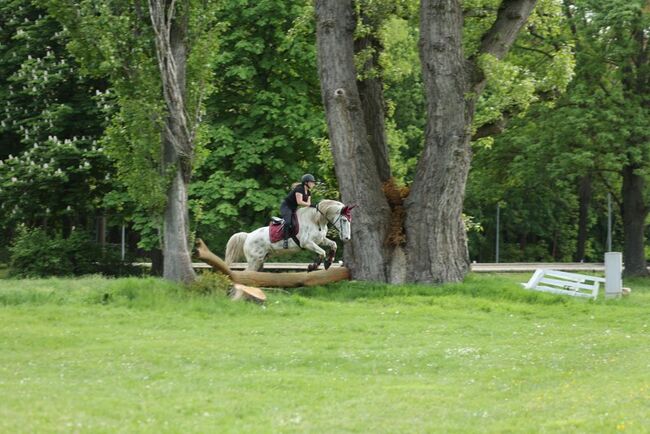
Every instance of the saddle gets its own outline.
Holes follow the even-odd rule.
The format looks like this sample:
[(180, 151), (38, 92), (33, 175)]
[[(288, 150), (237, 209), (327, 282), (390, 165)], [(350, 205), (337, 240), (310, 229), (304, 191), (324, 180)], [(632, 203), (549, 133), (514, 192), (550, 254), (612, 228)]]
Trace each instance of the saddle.
[[(269, 226), (269, 232), (271, 244), (272, 243), (284, 240), (284, 219), (276, 217), (272, 217)], [(290, 236), (299, 247), (300, 245), (297, 236), (299, 229), (298, 219), (295, 213), (293, 213), (292, 216), (293, 225), (290, 234)]]

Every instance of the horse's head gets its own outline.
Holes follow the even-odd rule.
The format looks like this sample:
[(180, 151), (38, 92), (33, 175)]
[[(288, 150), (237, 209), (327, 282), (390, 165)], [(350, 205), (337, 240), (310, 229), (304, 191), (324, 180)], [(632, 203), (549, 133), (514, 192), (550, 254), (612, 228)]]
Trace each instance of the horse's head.
[(345, 205), (341, 208), (339, 219), (340, 223), (337, 228), (339, 230), (339, 234), (342, 241), (347, 241), (351, 239), (351, 219), (352, 221), (351, 211), (356, 205), (349, 206)]

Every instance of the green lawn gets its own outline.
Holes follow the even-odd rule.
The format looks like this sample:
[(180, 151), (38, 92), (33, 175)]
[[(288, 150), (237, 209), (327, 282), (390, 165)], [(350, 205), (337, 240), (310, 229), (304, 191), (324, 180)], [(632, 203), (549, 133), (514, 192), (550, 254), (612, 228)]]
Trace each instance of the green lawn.
[(192, 296), (173, 285), (154, 279), (101, 279), (0, 280), (0, 433), (135, 432), (210, 433), (319, 432), (403, 433), (408, 432), (537, 432), (650, 432), (650, 280), (625, 281), (634, 291), (627, 299), (590, 301), (525, 291), (518, 286), (530, 275), (472, 275), (463, 284), (434, 287), (373, 285), (354, 282), (284, 293), (270, 293), (265, 307), (216, 296)]

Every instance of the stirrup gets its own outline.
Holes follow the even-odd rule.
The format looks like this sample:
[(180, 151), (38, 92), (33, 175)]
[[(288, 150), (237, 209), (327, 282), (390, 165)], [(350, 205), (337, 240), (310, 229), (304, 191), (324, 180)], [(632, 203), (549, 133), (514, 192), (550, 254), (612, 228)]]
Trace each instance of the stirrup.
[(284, 239), (283, 242), (283, 247), (284, 249), (288, 249), (288, 239)]

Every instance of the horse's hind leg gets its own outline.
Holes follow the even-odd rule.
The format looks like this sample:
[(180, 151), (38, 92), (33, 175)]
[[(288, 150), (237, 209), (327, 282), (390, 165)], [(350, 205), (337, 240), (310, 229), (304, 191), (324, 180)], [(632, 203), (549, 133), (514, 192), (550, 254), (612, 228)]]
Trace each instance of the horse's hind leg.
[(256, 259), (250, 259), (248, 260), (247, 271), (262, 271), (264, 263), (263, 259), (254, 258)]
[(266, 257), (268, 253), (268, 249), (264, 245), (264, 241), (258, 237), (254, 239), (247, 240), (247, 244), (244, 249), (248, 265), (247, 266), (247, 271), (261, 271)]

